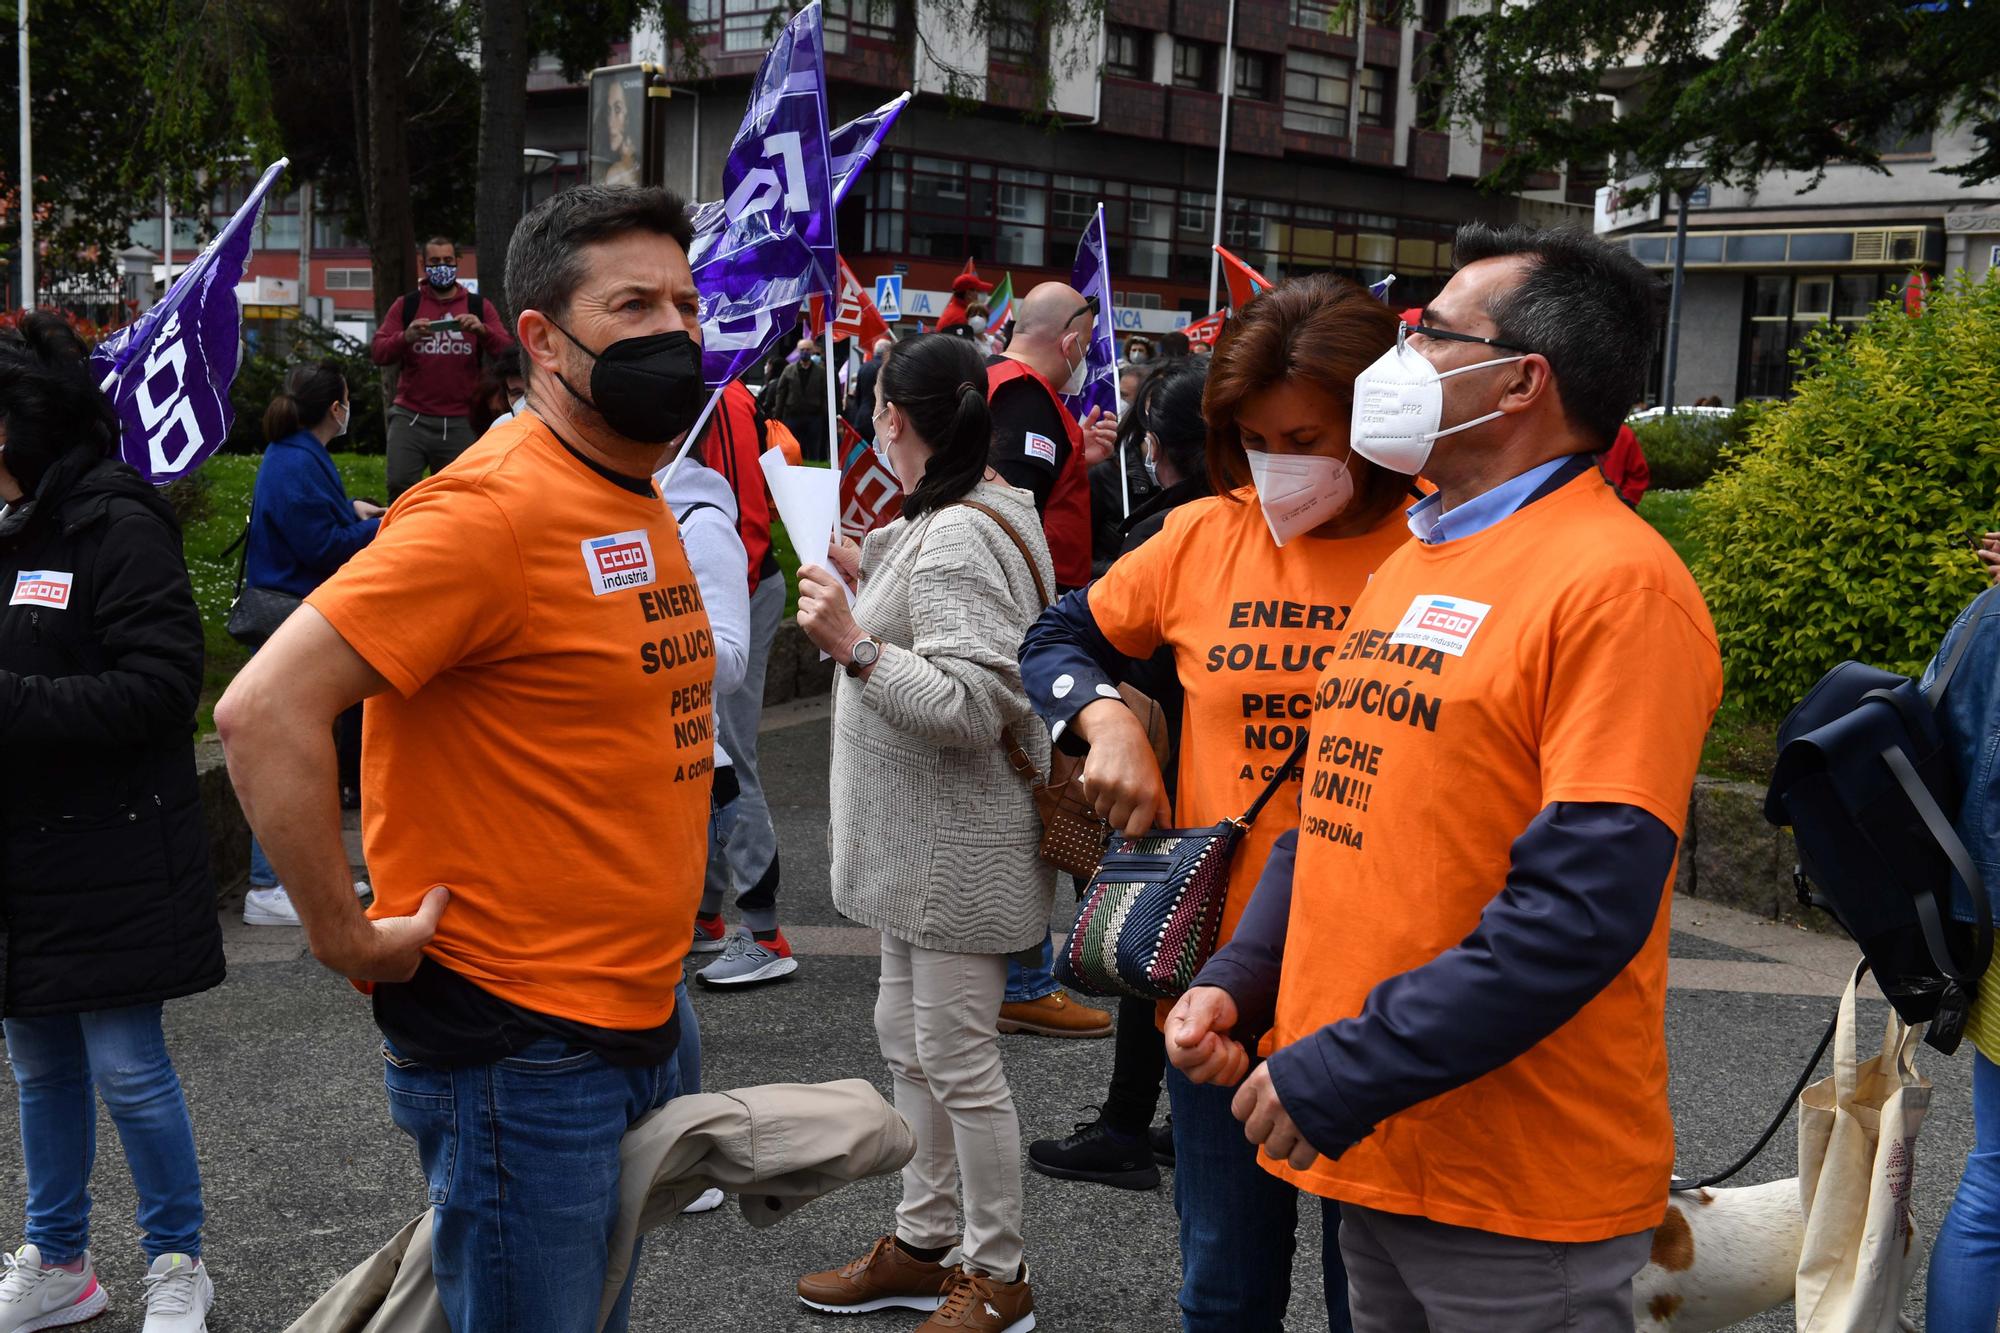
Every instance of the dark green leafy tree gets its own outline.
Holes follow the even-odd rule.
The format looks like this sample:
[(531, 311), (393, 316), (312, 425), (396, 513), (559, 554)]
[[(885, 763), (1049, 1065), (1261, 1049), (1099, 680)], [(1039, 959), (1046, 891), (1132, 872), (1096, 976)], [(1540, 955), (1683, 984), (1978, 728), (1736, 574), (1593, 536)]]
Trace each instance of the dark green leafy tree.
[[(1705, 0), (1564, 0), (1560, 3), (1506, 4), (1452, 18), (1423, 56), (1420, 95), (1437, 122), (1496, 129), (1510, 151), (1483, 183), (1497, 190), (1519, 189), (1531, 174), (1573, 163), (1618, 163), (1635, 202), (1659, 187), (1652, 183), (1667, 166), (1696, 162), (1710, 182), (1746, 185), (1775, 170), (1805, 172), (1816, 185), (1829, 164), (1844, 162), (1880, 167), (1883, 150), (1914, 132), (1965, 125), (1980, 145), (1972, 160), (1945, 169), (1969, 184), (2000, 178), (2000, 14), (1989, 0), (1749, 0), (1720, 7)], [(1376, 0), (1369, 9), (1395, 21), (1421, 14), (1419, 0)], [(1590, 106), (1615, 93), (1621, 106), (1615, 119)]]

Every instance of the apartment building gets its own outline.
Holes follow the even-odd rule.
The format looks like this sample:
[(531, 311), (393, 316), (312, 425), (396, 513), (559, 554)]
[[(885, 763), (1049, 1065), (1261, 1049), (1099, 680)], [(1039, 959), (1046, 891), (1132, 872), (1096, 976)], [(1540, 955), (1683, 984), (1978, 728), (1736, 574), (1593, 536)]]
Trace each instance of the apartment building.
[[(1450, 272), (1452, 231), (1464, 220), (1586, 222), (1602, 176), (1545, 174), (1519, 197), (1482, 194), (1474, 182), (1503, 149), (1479, 136), (1422, 130), (1412, 71), (1450, 12), (1450, 0), (1430, 0), (1415, 21), (1391, 27), (1362, 12), (1342, 26), (1339, 0), (1234, 0), (1233, 57), (1223, 69), (1232, 0), (1106, 0), (1102, 20), (1039, 24), (1025, 3), (1006, 8), (983, 30), (967, 30), (964, 4), (945, 0), (824, 0), (830, 108), (836, 124), (909, 89), (918, 94), (838, 218), (842, 250), (862, 281), (900, 273), (906, 317), (933, 317), (968, 256), (992, 277), (1011, 271), (1016, 291), (1069, 274), (1079, 233), (1101, 200), (1105, 208), (1121, 327), (1162, 333), (1207, 313), (1223, 78), (1231, 80), (1222, 242), (1273, 278), (1326, 270), (1369, 282), (1396, 273), (1396, 300), (1418, 303), (1436, 292)], [(668, 104), (663, 179), (704, 199), (720, 195), (722, 167), (756, 67), (789, 6), (769, 0), (685, 0), (708, 68), (700, 79), (679, 80)], [(375, 325), (367, 253), (338, 210), (309, 210), (297, 191), (269, 201), (243, 297), (259, 317), (308, 313), (361, 337)], [(525, 193), (529, 204), (588, 177), (588, 90), (545, 58), (530, 69)], [(671, 63), (660, 32), (639, 30), (605, 61)], [(135, 241), (159, 249), (158, 218), (135, 227)], [(179, 256), (192, 254), (193, 233), (181, 231)], [(463, 270), (476, 281), (478, 257), (468, 253)]]

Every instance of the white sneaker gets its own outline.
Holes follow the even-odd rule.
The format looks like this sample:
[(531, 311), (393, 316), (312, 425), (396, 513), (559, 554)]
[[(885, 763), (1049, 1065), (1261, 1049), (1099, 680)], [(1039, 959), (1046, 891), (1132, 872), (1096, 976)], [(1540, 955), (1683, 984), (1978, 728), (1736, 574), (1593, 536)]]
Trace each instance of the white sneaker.
[[(276, 885), (266, 888), (251, 888), (246, 895), (244, 910), (244, 920), (247, 925), (300, 927), (302, 923), (283, 885)], [(358, 899), (367, 899), (373, 892), (367, 881), (355, 881), (352, 886)]]
[(43, 1266), (38, 1246), (24, 1245), (4, 1259), (6, 1273), (0, 1280), (0, 1333), (22, 1333), (68, 1326), (93, 1319), (107, 1308), (108, 1297), (96, 1277), (87, 1253), (81, 1273), (72, 1273), (60, 1268)]
[(302, 923), (284, 887), (278, 885), (265, 888), (251, 888), (246, 895), (243, 918), (246, 925), (300, 927)]
[(161, 1255), (152, 1262), (143, 1280), (146, 1286), (146, 1316), (141, 1333), (206, 1333), (205, 1316), (214, 1303), (214, 1287), (203, 1263), (184, 1254), (171, 1253)]
[(720, 1207), (725, 1200), (724, 1192), (717, 1188), (710, 1188), (683, 1208), (682, 1212), (689, 1215), (709, 1212)]

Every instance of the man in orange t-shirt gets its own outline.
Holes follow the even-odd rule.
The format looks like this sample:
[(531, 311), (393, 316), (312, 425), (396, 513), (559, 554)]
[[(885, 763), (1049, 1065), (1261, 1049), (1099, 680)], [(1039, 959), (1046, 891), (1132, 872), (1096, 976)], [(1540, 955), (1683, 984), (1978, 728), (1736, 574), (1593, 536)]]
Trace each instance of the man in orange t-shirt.
[[(523, 218), (510, 245), (508, 283), (528, 364), (528, 408), (397, 502), (368, 551), (316, 591), (231, 686), (216, 715), (246, 814), (291, 891), (316, 958), (373, 992), (392, 1119), (415, 1140), (435, 1206), (433, 1268), (446, 1316), (457, 1333), (594, 1329), (618, 1202), (619, 1144), (628, 1126), (676, 1094), (677, 986), (701, 887), (713, 756), (711, 628), (674, 519), (649, 481), (666, 445), (689, 427), (704, 398), (686, 208), (666, 190), (582, 186), (556, 195)], [(364, 697), (363, 837), (377, 897), (366, 918), (354, 902), (338, 822), (330, 722)], [(625, 1328), (623, 1301), (606, 1328)]]
[[(1673, 1153), (1664, 1032), (1669, 885), (1702, 740), (1721, 693), (1720, 653), (1701, 595), (1672, 549), (1618, 500), (1593, 465), (1640, 387), (1655, 281), (1633, 260), (1583, 234), (1472, 226), (1457, 234), (1461, 269), (1394, 348), (1357, 380), (1352, 448), (1377, 463), (1428, 477), (1439, 491), (1410, 510), (1411, 541), (1377, 569), (1315, 694), (1299, 832), (1277, 848), (1230, 945), (1218, 953), (1168, 1019), (1168, 1054), (1191, 1079), (1241, 1084), (1234, 1107), (1270, 1171), (1339, 1204), (1354, 1329), (1631, 1330), (1631, 1286), (1664, 1210)], [(1255, 1068), (1238, 1035), (1264, 1030), (1276, 1050)]]

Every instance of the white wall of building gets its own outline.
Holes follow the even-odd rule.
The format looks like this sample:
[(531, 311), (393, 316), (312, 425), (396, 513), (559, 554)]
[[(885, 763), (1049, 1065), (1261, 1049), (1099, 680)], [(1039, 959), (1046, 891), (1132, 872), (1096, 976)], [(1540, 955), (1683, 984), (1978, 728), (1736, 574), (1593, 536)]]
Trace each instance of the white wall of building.
[(973, 25), (952, 23), (950, 19), (957, 11), (918, 4), (916, 14), (921, 36), (916, 43), (914, 88), (917, 92), (953, 93), (976, 98), (985, 97), (988, 56), (987, 32)]

